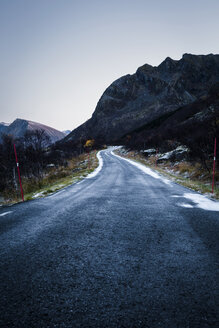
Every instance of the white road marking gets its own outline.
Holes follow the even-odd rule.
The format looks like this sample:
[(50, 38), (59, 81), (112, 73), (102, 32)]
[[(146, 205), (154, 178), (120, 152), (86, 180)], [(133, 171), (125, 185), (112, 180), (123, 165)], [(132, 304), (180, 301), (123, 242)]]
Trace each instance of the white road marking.
[(4, 216), (8, 214), (14, 212), (12, 211), (7, 211), (9, 212), (5, 212), (1, 214), (0, 215), (0, 216)]

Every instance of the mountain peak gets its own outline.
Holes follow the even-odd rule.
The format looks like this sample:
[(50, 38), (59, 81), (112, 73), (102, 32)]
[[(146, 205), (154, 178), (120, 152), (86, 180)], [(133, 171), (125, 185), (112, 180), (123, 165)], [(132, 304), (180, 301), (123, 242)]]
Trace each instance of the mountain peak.
[(64, 133), (46, 125), (36, 122), (19, 118), (16, 118), (11, 124), (7, 126), (6, 125), (4, 129), (1, 129), (1, 132), (5, 134), (9, 134), (13, 136), (14, 138), (18, 138), (23, 137), (26, 132), (29, 131), (41, 130), (45, 131), (45, 134), (50, 137), (51, 143), (53, 143), (65, 137)]
[(178, 62), (177, 60), (173, 60), (173, 59), (169, 57), (165, 57), (167, 58), (157, 67), (159, 69), (157, 70), (167, 71), (175, 69)]
[(138, 68), (135, 74), (123, 76), (112, 83), (105, 91), (101, 97), (93, 114), (92, 118), (70, 133), (65, 139), (77, 141), (81, 138), (91, 138), (103, 140), (109, 143), (118, 140), (128, 133), (148, 124), (160, 118), (173, 112), (179, 108), (187, 105), (206, 95), (211, 87), (217, 82), (219, 82), (219, 55), (200, 55), (184, 54), (180, 60), (174, 60), (168, 56), (157, 68), (147, 64)]

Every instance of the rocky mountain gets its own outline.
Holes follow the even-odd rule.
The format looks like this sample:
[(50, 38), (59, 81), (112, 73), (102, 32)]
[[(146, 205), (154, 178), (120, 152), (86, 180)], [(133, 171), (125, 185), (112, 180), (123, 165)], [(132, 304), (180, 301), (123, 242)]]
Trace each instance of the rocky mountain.
[(168, 57), (158, 66), (154, 67), (146, 64), (138, 68), (135, 74), (124, 76), (113, 82), (106, 90), (101, 97), (91, 118), (86, 122), (71, 132), (64, 140), (69, 140), (76, 141), (83, 137), (83, 139), (92, 138), (102, 140), (107, 143), (114, 142), (121, 139), (125, 135), (150, 123), (174, 112), (179, 108), (193, 103), (206, 96), (209, 90), (215, 83), (219, 82), (219, 55), (200, 55), (184, 54), (180, 60), (174, 60)]
[(4, 133), (4, 130), (5, 132), (9, 124), (4, 122), (0, 122), (0, 134), (3, 133)]
[(8, 135), (12, 135), (15, 138), (19, 138), (24, 136), (25, 132), (29, 131), (40, 130), (44, 130), (47, 136), (49, 136), (52, 143), (53, 143), (65, 137), (64, 133), (53, 128), (40, 123), (22, 119), (16, 119), (16, 120), (11, 123), (11, 124), (7, 125), (4, 123), (0, 123), (0, 135), (3, 133)]
[(165, 146), (165, 144), (178, 142), (181, 144), (186, 144), (191, 149), (195, 147), (195, 151), (200, 147), (199, 152), (205, 151), (210, 146), (209, 153), (212, 153), (212, 145), (215, 137), (219, 137), (219, 83), (217, 83), (212, 86), (207, 94), (199, 99), (190, 104), (180, 107), (175, 111), (167, 115), (162, 116), (158, 119), (136, 130), (131, 132), (124, 140), (127, 143), (132, 147), (140, 149), (144, 147), (153, 145), (155, 147)]

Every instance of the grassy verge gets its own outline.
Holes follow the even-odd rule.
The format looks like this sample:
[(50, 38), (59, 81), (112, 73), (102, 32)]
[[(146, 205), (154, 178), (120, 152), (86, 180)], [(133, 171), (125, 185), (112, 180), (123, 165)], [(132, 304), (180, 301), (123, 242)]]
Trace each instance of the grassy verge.
[(171, 180), (193, 190), (197, 191), (208, 196), (212, 198), (219, 199), (219, 187), (218, 183), (219, 179), (219, 174), (217, 171), (215, 177), (215, 181), (214, 194), (212, 194), (212, 175), (208, 172), (203, 170), (203, 169), (199, 163), (193, 163), (185, 161), (177, 162), (169, 162), (171, 161), (156, 164), (156, 157), (155, 155), (145, 158), (145, 156), (140, 153), (136, 151), (132, 151), (126, 152), (122, 149), (116, 151), (118, 155), (127, 158), (134, 160), (143, 164), (157, 171)]
[[(22, 178), (22, 183), (24, 194), (24, 201), (46, 196), (55, 192), (67, 186), (77, 182), (81, 180), (94, 170), (98, 165), (98, 160), (96, 156), (96, 151), (92, 151), (89, 156), (87, 153), (79, 156), (75, 157), (68, 161), (66, 166), (60, 166), (56, 168), (55, 167), (48, 169), (40, 179), (32, 178)], [(12, 204), (21, 201), (20, 190), (13, 190), (5, 190), (3, 194), (4, 200), (4, 204)]]

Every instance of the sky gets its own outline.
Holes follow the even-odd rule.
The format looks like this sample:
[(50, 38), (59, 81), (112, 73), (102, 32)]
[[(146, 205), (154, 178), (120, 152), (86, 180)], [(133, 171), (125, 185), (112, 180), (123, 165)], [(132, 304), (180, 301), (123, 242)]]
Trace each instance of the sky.
[(0, 0), (0, 121), (11, 123), (16, 117), (31, 120), (45, 124), (60, 130), (73, 129), (88, 120), (94, 111), (97, 103), (105, 89), (115, 80), (123, 75), (135, 73), (138, 67), (146, 63), (157, 66), (167, 57), (179, 60), (184, 53), (200, 54), (219, 53), (218, 33), (219, 29), (219, 0), (213, 0), (74, 0)]

